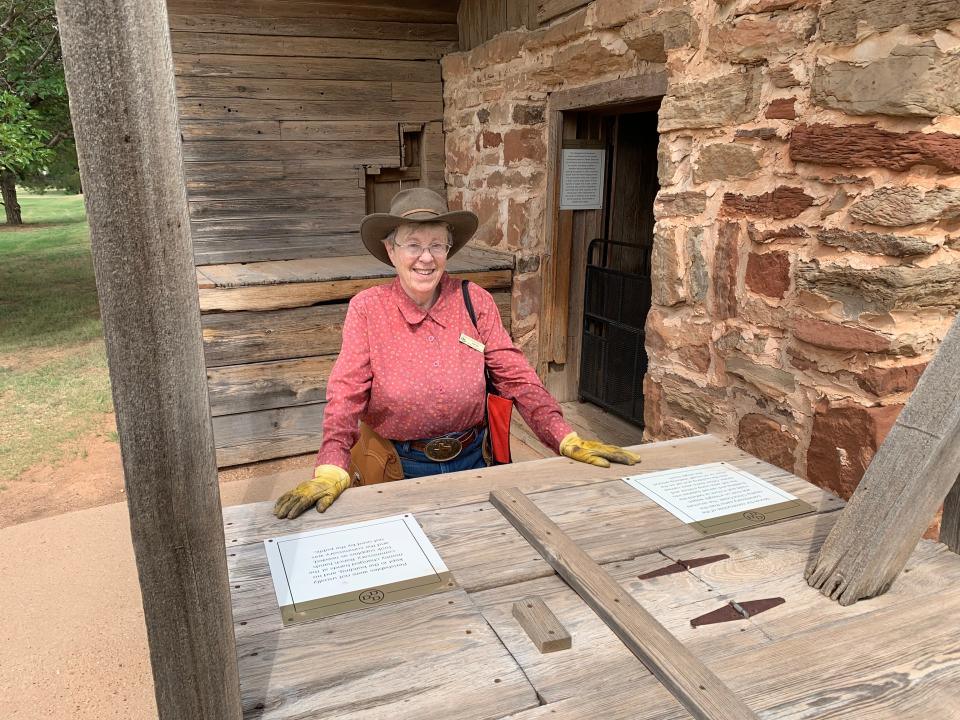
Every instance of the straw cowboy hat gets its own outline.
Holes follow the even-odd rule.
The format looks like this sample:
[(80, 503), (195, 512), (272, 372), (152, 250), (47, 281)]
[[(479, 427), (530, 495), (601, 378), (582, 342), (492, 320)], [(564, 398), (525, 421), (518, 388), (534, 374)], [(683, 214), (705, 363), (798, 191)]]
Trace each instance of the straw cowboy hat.
[(369, 252), (375, 257), (388, 265), (392, 265), (383, 242), (386, 236), (402, 223), (445, 222), (450, 226), (452, 235), (452, 246), (447, 257), (451, 257), (467, 243), (478, 227), (478, 217), (470, 211), (448, 211), (446, 202), (438, 193), (427, 188), (417, 187), (399, 191), (391, 201), (390, 212), (369, 214), (362, 219), (360, 229), (362, 241)]

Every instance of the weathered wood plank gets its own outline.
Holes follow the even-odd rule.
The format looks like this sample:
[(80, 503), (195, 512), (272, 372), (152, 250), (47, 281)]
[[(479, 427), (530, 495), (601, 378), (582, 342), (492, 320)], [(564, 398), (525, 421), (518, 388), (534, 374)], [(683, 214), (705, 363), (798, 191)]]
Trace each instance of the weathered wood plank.
[(222, 467), (248, 463), (268, 458), (283, 457), (314, 452), (319, 449), (325, 402), (282, 408), (219, 416), (212, 419), (218, 467)]
[(247, 121), (185, 121), (180, 123), (181, 138), (186, 142), (205, 140), (277, 140), (281, 139), (280, 130), (280, 123), (276, 121), (262, 121), (251, 120)]
[(189, 97), (181, 98), (178, 104), (181, 119), (286, 120), (328, 121), (335, 120), (387, 120), (401, 122), (419, 122), (438, 121), (442, 119), (443, 110), (441, 101), (388, 101), (376, 103), (356, 104), (342, 102), (273, 100), (265, 100), (236, 98), (222, 99), (215, 101)]
[[(335, 717), (339, 720), (367, 720), (371, 717), (403, 717), (427, 720), (449, 720), (453, 706), (457, 720), (493, 720), (539, 705), (535, 691), (463, 591), (453, 591), (401, 603), (371, 608), (289, 628), (279, 628), (279, 611), (274, 613), (275, 632), (240, 642), (238, 657), (243, 678), (243, 707), (252, 716), (271, 720)], [(242, 605), (250, 593), (239, 577), (233, 591), (236, 604)], [(323, 652), (323, 662), (317, 663), (317, 652)], [(359, 652), (358, 648), (370, 648), (371, 652)]]
[[(251, 362), (280, 360), (338, 353), (340, 346), (343, 320), (346, 314), (346, 303), (266, 312), (236, 312), (205, 314), (201, 319), (206, 364), (207, 368)], [(494, 297), (502, 316), (506, 315), (505, 325), (509, 327), (510, 293), (496, 292)]]
[(211, 414), (215, 416), (323, 402), (330, 370), (335, 360), (335, 356), (326, 356), (208, 368), (207, 373), (209, 398)]
[[(769, 718), (853, 717), (862, 718), (960, 718), (960, 694), (957, 689), (960, 672), (955, 656), (953, 639), (960, 630), (956, 620), (959, 604), (956, 596), (932, 596), (927, 601), (902, 604), (842, 622), (823, 625), (812, 631), (723, 658), (722, 644), (704, 647), (703, 653), (731, 688)], [(672, 705), (668, 694), (648, 677), (620, 685), (611, 681), (607, 681), (569, 698), (515, 715), (515, 720), (579, 720), (586, 717), (602, 717), (606, 720), (682, 720), (688, 716), (680, 707)], [(563, 653), (546, 657), (563, 657)]]
[(909, 400), (869, 466), (841, 518), (827, 539), (816, 562), (807, 573), (809, 584), (844, 605), (885, 592), (903, 568), (913, 549), (957, 479), (957, 469), (960, 463), (960, 318), (956, 318), (936, 354), (921, 377)]
[(287, 121), (280, 123), (280, 137), (284, 140), (311, 140), (315, 141), (340, 140), (392, 141), (399, 144), (398, 123), (389, 121), (369, 122), (344, 121), (336, 122)]
[(602, 568), (519, 490), (512, 488), (492, 491), (490, 498), (491, 502), (579, 595), (607, 624), (626, 645), (695, 718), (705, 720), (726, 718), (746, 720), (757, 717), (751, 709), (724, 684), (719, 678), (651, 615)]
[(275, 217), (284, 219), (296, 217), (355, 218), (365, 213), (365, 198), (354, 196), (299, 198), (268, 198), (236, 200), (199, 200), (190, 202), (190, 216), (193, 221)]
[(203, 315), (201, 319), (205, 361), (208, 368), (242, 363), (288, 359), (336, 353), (339, 349), (343, 322), (346, 311), (346, 305), (332, 305), (312, 308), (298, 308), (273, 312), (238, 312)]
[(292, 180), (223, 180), (218, 181), (198, 180), (187, 180), (188, 198), (193, 202), (207, 200), (247, 200), (281, 198), (363, 198), (365, 194), (355, 181), (356, 170), (351, 167), (352, 173), (350, 179)]
[(285, 178), (290, 180), (301, 179), (324, 179), (341, 178), (351, 181), (359, 186), (358, 178), (363, 171), (363, 167), (359, 163), (347, 161), (327, 160), (299, 160), (281, 160)]
[(176, 53), (174, 57), (177, 76), (212, 77), (293, 78), (327, 80), (375, 80), (380, 81), (403, 80), (414, 82), (440, 82), (441, 70), (438, 62), (431, 61), (359, 58), (298, 58), (295, 62), (285, 59), (268, 56)]
[[(303, 282), (322, 282), (368, 278), (391, 278), (396, 275), (394, 269), (369, 255), (364, 251), (363, 257), (350, 257), (300, 260), (295, 262), (268, 262), (206, 266), (203, 273), (221, 287), (235, 287)], [(448, 261), (448, 271), (452, 273), (513, 269), (513, 258), (510, 254), (488, 251), (468, 245)]]
[(449, 41), (361, 39), (351, 38), (330, 38), (204, 33), (184, 31), (175, 31), (170, 33), (173, 52), (194, 54), (198, 53), (281, 56), (286, 57), (319, 57), (418, 60), (439, 60), (443, 55), (457, 50), (457, 43)]
[(354, 255), (358, 256), (367, 254), (360, 241), (358, 231), (331, 234), (296, 236), (261, 236), (229, 236), (225, 238), (194, 238), (194, 253), (196, 264), (202, 265), (310, 258), (334, 258)]
[(218, 14), (195, 14), (173, 13), (169, 15), (170, 30), (212, 33), (303, 36), (325, 38), (349, 38), (395, 40), (456, 40), (458, 36), (456, 24), (433, 22), (404, 22), (326, 18), (296, 18), (239, 16)]
[(279, 3), (272, 0), (169, 0), (168, 7), (171, 13), (191, 14), (198, 13), (246, 17), (321, 18), (331, 18), (407, 22), (431, 22), (456, 23), (457, 0), (406, 0), (402, 4), (385, 0), (355, 0), (351, 3), (340, 0), (285, 0)]
[[(392, 99), (392, 83), (385, 81), (355, 81), (331, 80), (198, 77), (184, 76), (177, 79), (177, 97), (277, 99), (340, 102), (355, 100), (362, 102), (384, 101)], [(425, 99), (419, 97), (410, 99)]]
[(391, 87), (391, 99), (397, 101), (429, 101), (442, 96), (442, 86), (438, 83), (408, 82), (403, 82), (395, 81), (390, 83)]
[[(356, 521), (391, 512), (393, 507), (404, 507), (411, 512), (430, 513), (444, 508), (484, 503), (493, 488), (519, 486), (529, 493), (545, 493), (536, 500), (554, 497), (547, 491), (603, 483), (606, 497), (614, 487), (612, 506), (599, 513), (595, 522), (591, 519), (566, 530), (582, 545), (604, 562), (645, 554), (663, 547), (696, 540), (702, 537), (648, 501), (646, 513), (640, 521), (623, 517), (645, 499), (622, 482), (611, 483), (623, 477), (623, 467), (599, 468), (586, 466), (566, 458), (552, 456), (546, 459), (488, 468), (482, 473), (466, 472), (418, 479), (412, 482), (384, 484), (380, 487), (358, 487), (347, 490), (322, 517), (300, 516), (299, 529), (306, 530), (330, 524)], [(648, 472), (723, 460), (734, 464), (798, 496), (815, 506), (819, 512), (830, 512), (838, 508), (836, 498), (766, 463), (761, 463), (741, 450), (712, 436), (698, 436), (685, 439), (636, 445), (630, 449), (643, 457), (639, 467)], [(290, 524), (273, 517), (267, 504), (253, 504), (240, 508), (224, 508), (225, 519), (233, 524), (227, 528), (227, 542), (239, 545), (256, 542), (283, 533)], [(603, 542), (586, 541), (597, 534), (612, 533), (604, 522), (624, 523), (623, 536), (609, 541), (620, 544), (610, 557), (601, 557)], [(564, 511), (564, 502), (585, 500), (585, 496), (558, 499), (557, 504), (541, 505), (556, 518)], [(521, 580), (553, 573), (542, 559), (529, 552), (538, 569)], [(513, 552), (516, 548), (497, 546), (495, 553)], [(293, 482), (299, 473), (279, 474)], [(566, 511), (571, 516), (576, 513), (568, 504)], [(509, 532), (509, 526), (503, 521), (501, 529)], [(516, 542), (523, 541), (513, 532)]]
[(647, 99), (654, 103), (667, 92), (667, 73), (662, 67), (642, 72), (637, 75), (595, 84), (580, 88), (572, 88), (552, 93), (550, 99), (550, 109), (556, 111), (601, 106), (621, 103), (625, 101), (637, 102), (642, 99)]
[[(205, 181), (234, 180), (240, 178), (260, 179), (267, 180), (284, 178), (284, 164), (280, 161), (265, 161), (234, 163), (214, 162), (196, 163), (183, 162), (183, 170), (188, 188), (193, 181)], [(357, 169), (350, 167), (351, 171), (355, 173)]]
[(286, 159), (348, 159), (357, 164), (380, 164), (399, 163), (399, 145), (397, 141), (354, 141), (338, 140), (311, 142), (282, 140), (278, 141), (265, 140), (261, 141), (216, 141), (188, 142), (183, 144), (183, 157), (185, 162), (195, 162), (216, 161), (220, 162)]
[(555, 652), (568, 649), (572, 646), (572, 640), (570, 634), (559, 621), (540, 596), (528, 596), (514, 603), (512, 607), (513, 616), (528, 635), (530, 640), (541, 653)]
[(240, 239), (257, 237), (282, 232), (286, 238), (303, 237), (313, 237), (332, 241), (333, 236), (345, 236), (355, 231), (363, 214), (345, 214), (335, 211), (328, 213), (318, 212), (307, 218), (295, 218), (284, 221), (282, 227), (278, 227), (277, 219), (238, 219), (232, 220), (196, 221), (191, 222), (191, 229), (195, 243), (209, 239), (219, 238), (225, 240), (229, 238)]
[[(385, 278), (352, 278), (352, 279), (317, 282), (303, 282), (230, 288), (203, 288), (199, 290), (201, 312), (250, 310), (261, 311), (310, 306), (318, 303), (349, 299), (362, 290), (386, 283)], [(453, 274), (454, 276), (469, 280), (489, 290), (498, 289), (510, 289), (513, 274), (508, 270)]]
[[(471, 594), (471, 598), (523, 669), (543, 700), (550, 706), (585, 694), (632, 685), (652, 679), (648, 671), (603, 621), (564, 581), (556, 574), (524, 582), (505, 585)], [(718, 672), (728, 656), (757, 649), (770, 642), (760, 629), (746, 622), (691, 627), (690, 620), (725, 603), (726, 599), (689, 573), (677, 573), (642, 581), (637, 578), (660, 567), (667, 561), (658, 552), (604, 565), (622, 588), (644, 606), (674, 635)], [(575, 639), (570, 650), (562, 653), (541, 654), (534, 648), (512, 617), (511, 608), (518, 599), (531, 594), (543, 597), (563, 625), (571, 631)], [(667, 706), (681, 707), (664, 691)], [(621, 710), (629, 717), (630, 707)]]
[[(629, 486), (618, 480), (599, 482), (602, 475), (571, 478), (556, 458), (525, 463), (520, 477), (526, 480), (532, 472), (537, 483), (558, 483), (558, 489), (538, 494), (537, 501), (552, 514), (574, 516), (564, 522), (564, 529), (601, 562), (619, 562), (652, 552), (665, 543), (695, 542), (700, 535), (674, 519), (648, 500), (646, 504), (627, 493)], [(414, 486), (403, 490), (404, 508), (416, 513), (428, 536), (454, 574), (460, 586), (471, 592), (552, 576), (553, 570), (487, 502), (429, 509), (432, 499), (421, 497), (415, 482), (399, 484)], [(240, 522), (232, 515), (227, 519), (235, 525), (226, 528), (228, 543), (235, 556), (237, 569), (242, 566), (248, 578), (259, 577), (267, 588), (270, 582), (268, 569), (256, 559), (250, 535), (272, 528), (263, 538), (290, 531), (273, 518), (265, 502), (255, 514), (251, 505)], [(335, 517), (300, 517), (298, 530), (375, 517), (391, 504), (383, 497), (393, 492), (386, 487), (374, 492), (369, 505), (354, 513), (342, 512)], [(454, 496), (458, 485), (472, 494), (474, 486), (485, 479), (484, 474), (463, 473), (461, 477), (447, 476), (447, 480), (457, 483), (452, 490), (441, 491), (448, 497)], [(262, 632), (265, 612), (251, 611), (250, 615), (237, 618), (247, 622), (246, 633)], [(302, 470), (290, 475), (291, 487), (302, 480)], [(556, 478), (544, 477), (540, 470), (551, 466)], [(564, 481), (581, 483), (571, 487), (561, 487)], [(578, 512), (579, 507), (590, 507), (590, 514)], [(793, 478), (793, 484), (800, 488), (805, 484)], [(508, 481), (501, 479), (495, 485), (506, 486)], [(351, 488), (341, 500), (357, 490)], [(540, 592), (527, 589), (524, 594)], [(575, 633), (576, 625), (567, 625)], [(584, 516), (596, 513), (595, 519)]]
[[(105, 0), (90, 2), (60, 0), (55, 7), (84, 195), (124, 471), (124, 480), (157, 708), (161, 720), (236, 720), (242, 714), (216, 470), (197, 321), (196, 274), (192, 263), (186, 199), (182, 181), (172, 62), (166, 40), (166, 10), (162, 0)], [(65, 582), (63, 601), (72, 602)]]

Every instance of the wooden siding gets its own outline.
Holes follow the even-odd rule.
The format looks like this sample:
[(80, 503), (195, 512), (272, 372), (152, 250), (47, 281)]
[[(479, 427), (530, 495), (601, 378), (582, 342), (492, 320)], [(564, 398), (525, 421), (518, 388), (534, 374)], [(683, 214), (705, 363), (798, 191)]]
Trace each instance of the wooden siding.
[(589, 4), (589, 0), (461, 0), (458, 16), (459, 39), (461, 50), (469, 50), (485, 42), (502, 32), (523, 27), (531, 30)]
[(413, 0), (401, 3), (377, 1), (168, 0), (185, 171), (196, 264), (343, 256), (359, 253), (358, 224), (366, 211), (364, 168), (401, 167), (400, 123), (419, 123), (425, 128), (420, 183), (443, 191), (442, 96), (439, 57), (457, 49), (456, 0)]

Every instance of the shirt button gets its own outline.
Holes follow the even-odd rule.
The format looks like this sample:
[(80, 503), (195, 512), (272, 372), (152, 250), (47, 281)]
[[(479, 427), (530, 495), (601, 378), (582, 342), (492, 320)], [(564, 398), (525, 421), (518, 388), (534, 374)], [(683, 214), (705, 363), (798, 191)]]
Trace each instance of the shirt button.
[(434, 367), (439, 367), (439, 361), (435, 361), (433, 364)]
[(433, 342), (435, 340), (434, 336), (429, 336), (428, 339), (428, 341)]

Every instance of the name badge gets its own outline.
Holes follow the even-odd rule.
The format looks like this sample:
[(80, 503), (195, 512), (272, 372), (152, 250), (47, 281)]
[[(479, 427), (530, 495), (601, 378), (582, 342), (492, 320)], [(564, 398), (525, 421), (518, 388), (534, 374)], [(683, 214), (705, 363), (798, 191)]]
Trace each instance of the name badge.
[(470, 337), (462, 333), (459, 338), (460, 342), (477, 351), (483, 353), (485, 348), (485, 345), (477, 340)]

